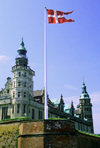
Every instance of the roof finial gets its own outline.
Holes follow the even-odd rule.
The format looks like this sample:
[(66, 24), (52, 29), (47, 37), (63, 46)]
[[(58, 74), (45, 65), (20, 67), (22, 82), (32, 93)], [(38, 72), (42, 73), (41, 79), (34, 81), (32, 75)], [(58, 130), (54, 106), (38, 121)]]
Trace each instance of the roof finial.
[(22, 43), (23, 41), (23, 35), (22, 37)]
[(85, 77), (83, 77), (83, 84), (85, 84)]
[(24, 47), (23, 37), (22, 36), (22, 40), (20, 45), (23, 47)]

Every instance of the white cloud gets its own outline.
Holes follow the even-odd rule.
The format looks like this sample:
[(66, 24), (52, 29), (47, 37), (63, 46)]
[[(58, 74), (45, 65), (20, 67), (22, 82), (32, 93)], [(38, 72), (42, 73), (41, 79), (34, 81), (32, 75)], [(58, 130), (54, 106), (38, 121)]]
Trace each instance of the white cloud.
[(65, 88), (68, 89), (73, 90), (77, 90), (77, 88), (75, 86), (71, 85), (65, 85)]
[(4, 61), (9, 60), (9, 57), (5, 55), (0, 55), (0, 61)]

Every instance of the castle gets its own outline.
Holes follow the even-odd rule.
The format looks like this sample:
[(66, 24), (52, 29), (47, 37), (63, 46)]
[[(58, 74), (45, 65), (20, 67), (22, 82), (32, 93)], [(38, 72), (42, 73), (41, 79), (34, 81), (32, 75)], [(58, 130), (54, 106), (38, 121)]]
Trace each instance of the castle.
[[(10, 119), (25, 116), (35, 120), (44, 119), (44, 90), (40, 90), (34, 91), (33, 88), (34, 83), (33, 82), (33, 76), (35, 76), (35, 72), (28, 66), (28, 59), (26, 55), (27, 51), (25, 48), (23, 40), (21, 41), (20, 47), (17, 51), (18, 55), (16, 59), (16, 64), (12, 68), (13, 78), (8, 77), (5, 86), (5, 88), (0, 91), (0, 120)], [(88, 93), (86, 89), (85, 83), (83, 81), (82, 88), (82, 92), (80, 96), (79, 103), (76, 110), (75, 109), (72, 101), (69, 111), (64, 109), (64, 100), (62, 94), (59, 102), (56, 106), (50, 99), (48, 95), (47, 97), (48, 101), (48, 114), (49, 118), (64, 118), (74, 123), (76, 129), (87, 132), (93, 133), (94, 131), (93, 126), (92, 111), (92, 107), (91, 100)]]

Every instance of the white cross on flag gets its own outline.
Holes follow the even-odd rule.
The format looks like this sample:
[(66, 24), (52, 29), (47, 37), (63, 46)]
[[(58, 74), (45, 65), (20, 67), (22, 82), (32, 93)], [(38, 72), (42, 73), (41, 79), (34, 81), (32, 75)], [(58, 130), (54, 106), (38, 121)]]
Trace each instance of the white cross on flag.
[(66, 15), (67, 15), (73, 12), (73, 11), (68, 12), (56, 11), (55, 11), (51, 9), (47, 9), (48, 19), (48, 23), (54, 23), (52, 24), (61, 23), (69, 22), (73, 22), (75, 21), (71, 19), (67, 19), (63, 16)]

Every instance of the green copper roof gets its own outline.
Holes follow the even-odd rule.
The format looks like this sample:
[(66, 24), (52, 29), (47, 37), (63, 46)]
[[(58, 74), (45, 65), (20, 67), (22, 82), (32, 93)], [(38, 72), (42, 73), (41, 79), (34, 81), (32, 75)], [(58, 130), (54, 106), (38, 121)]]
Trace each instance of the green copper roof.
[(20, 44), (20, 46), (18, 50), (26, 50), (26, 48), (24, 46), (23, 37), (22, 40)]
[(82, 92), (80, 96), (80, 99), (89, 99), (89, 97), (88, 92), (87, 92), (85, 83), (83, 81), (82, 88)]

